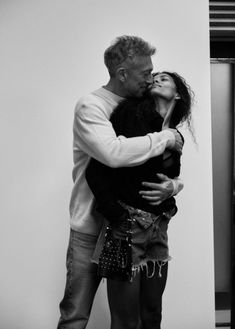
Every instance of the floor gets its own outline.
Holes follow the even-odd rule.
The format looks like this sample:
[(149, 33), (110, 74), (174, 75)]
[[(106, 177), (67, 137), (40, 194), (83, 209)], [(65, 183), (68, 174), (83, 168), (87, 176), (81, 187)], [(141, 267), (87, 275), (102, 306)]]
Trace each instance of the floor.
[(227, 329), (231, 329), (230, 324), (229, 326), (231, 315), (231, 314), (230, 310), (217, 310), (216, 313), (216, 328)]

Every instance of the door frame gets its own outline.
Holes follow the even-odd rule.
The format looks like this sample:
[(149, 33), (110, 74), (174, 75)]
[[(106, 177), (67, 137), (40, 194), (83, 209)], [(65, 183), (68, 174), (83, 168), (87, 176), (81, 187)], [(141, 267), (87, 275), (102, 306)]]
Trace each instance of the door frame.
[[(231, 311), (231, 329), (235, 328), (235, 149), (234, 151), (235, 145), (235, 134), (234, 130), (235, 126), (235, 91), (233, 97), (233, 119), (232, 117), (233, 125), (232, 123), (233, 138), (231, 142), (232, 146), (232, 156), (233, 162), (232, 167), (231, 180), (233, 180), (233, 185), (231, 189), (230, 197), (231, 211), (232, 213), (230, 226), (231, 228), (231, 237), (230, 246), (231, 250), (230, 265), (230, 298), (229, 302)], [(235, 48), (231, 47), (231, 43), (225, 42), (223, 44), (224, 46), (219, 53), (219, 49), (217, 43), (210, 42), (211, 51), (211, 55), (210, 62), (219, 64), (224, 63), (232, 64), (233, 70), (233, 89), (234, 91), (235, 83)], [(214, 54), (217, 57), (213, 57)], [(218, 55), (222, 55), (221, 57)]]

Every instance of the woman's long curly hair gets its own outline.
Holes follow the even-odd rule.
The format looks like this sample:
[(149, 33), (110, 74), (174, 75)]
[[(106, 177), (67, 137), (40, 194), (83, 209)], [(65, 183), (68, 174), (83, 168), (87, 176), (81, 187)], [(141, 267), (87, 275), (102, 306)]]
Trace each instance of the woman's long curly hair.
[(195, 140), (194, 131), (192, 123), (192, 112), (191, 112), (194, 99), (194, 93), (191, 88), (187, 83), (185, 79), (177, 73), (173, 72), (164, 71), (162, 72), (153, 73), (153, 77), (158, 75), (161, 74), (166, 74), (170, 76), (173, 80), (176, 86), (177, 93), (178, 93), (180, 97), (177, 101), (171, 118), (171, 122), (173, 126), (177, 127), (177, 126), (186, 122), (187, 127), (191, 134), (195, 142)]
[[(131, 97), (124, 100), (116, 107), (112, 114), (110, 119), (117, 135), (123, 135), (127, 137), (131, 137), (144, 135), (150, 132), (161, 131), (162, 128), (160, 120), (154, 122), (158, 122), (157, 127), (155, 123), (152, 127), (152, 121), (156, 113), (154, 97), (147, 91), (143, 97), (139, 98), (135, 97)], [(170, 122), (170, 127), (174, 128), (185, 122), (191, 134), (194, 141), (196, 142), (192, 125), (191, 109), (193, 101), (194, 94), (190, 87), (182, 77), (178, 73), (163, 71), (165, 72), (158, 72), (153, 74), (153, 76), (163, 73), (171, 76), (176, 86), (177, 91), (180, 96), (176, 103)]]

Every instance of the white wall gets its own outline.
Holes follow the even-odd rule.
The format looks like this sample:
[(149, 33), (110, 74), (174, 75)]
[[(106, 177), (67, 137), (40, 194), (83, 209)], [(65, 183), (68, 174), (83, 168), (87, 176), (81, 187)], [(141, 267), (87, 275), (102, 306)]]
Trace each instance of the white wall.
[[(171, 224), (169, 234), (172, 259), (170, 266), (168, 283), (164, 297), (163, 329), (214, 329), (213, 268), (213, 230), (212, 213), (210, 107), (208, 0), (186, 0), (170, 1), (150, 0), (146, 1), (76, 0), (15, 0), (7, 1), (1, 0), (0, 5), (0, 73), (0, 122), (1, 164), (0, 179), (1, 207), (0, 254), (1, 260), (0, 283), (0, 329), (55, 329), (59, 314), (58, 305), (63, 293), (65, 281), (65, 258), (69, 229), (68, 205), (72, 186), (71, 172), (72, 168), (72, 125), (74, 104), (79, 97), (107, 82), (108, 76), (103, 63), (103, 51), (117, 35), (132, 34), (141, 36), (155, 45), (158, 51), (154, 59), (155, 69), (175, 70), (183, 75), (194, 89), (197, 102), (194, 109), (194, 119), (199, 149), (195, 147), (187, 133), (183, 159), (182, 174), (186, 186), (178, 198), (179, 212)], [(88, 329), (108, 329), (109, 316), (103, 283), (98, 294)]]

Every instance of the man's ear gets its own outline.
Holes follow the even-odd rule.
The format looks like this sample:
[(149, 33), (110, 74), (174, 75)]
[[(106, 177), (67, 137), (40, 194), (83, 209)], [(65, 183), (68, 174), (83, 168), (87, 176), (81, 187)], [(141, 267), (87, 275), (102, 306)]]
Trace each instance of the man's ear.
[(124, 82), (125, 81), (127, 77), (125, 68), (121, 67), (119, 68), (118, 68), (116, 72), (117, 72), (117, 78), (122, 82)]

